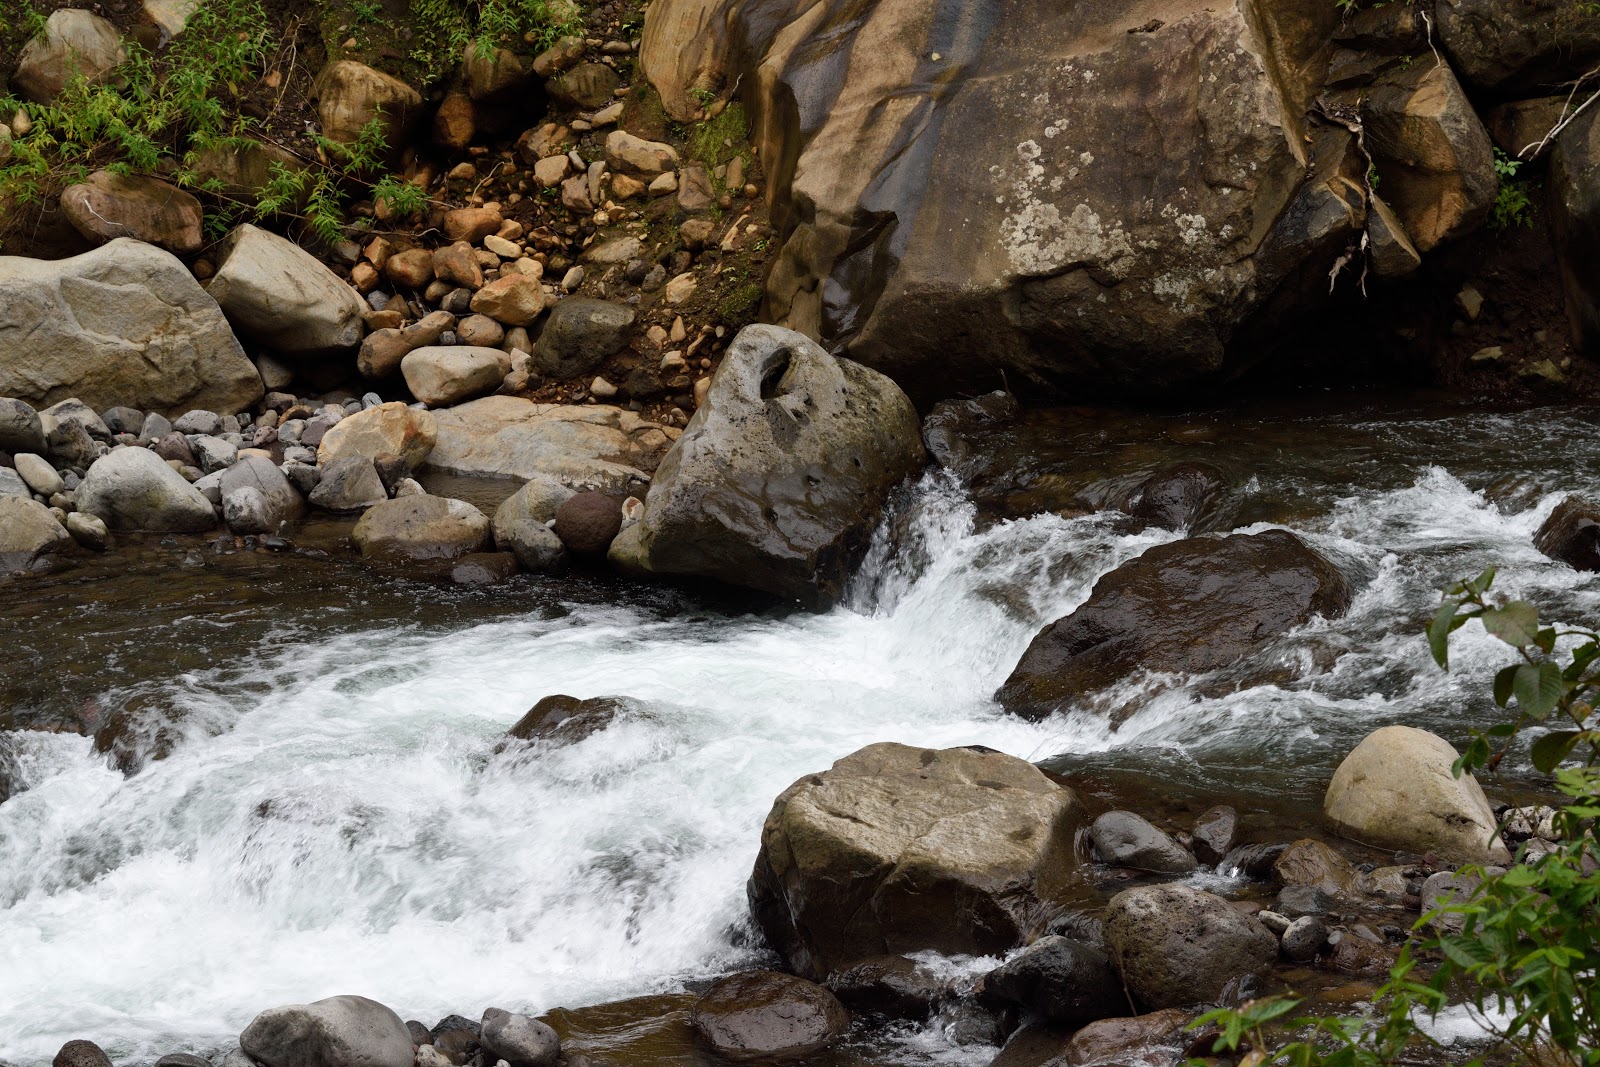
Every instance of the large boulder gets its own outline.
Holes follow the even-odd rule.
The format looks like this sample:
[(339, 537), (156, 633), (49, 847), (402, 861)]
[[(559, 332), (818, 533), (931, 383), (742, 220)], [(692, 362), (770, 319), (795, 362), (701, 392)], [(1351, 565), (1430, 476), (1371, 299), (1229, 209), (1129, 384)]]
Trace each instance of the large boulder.
[(205, 532), (215, 527), (216, 517), (211, 502), (154, 452), (140, 447), (119, 447), (94, 462), (75, 494), (77, 510), (98, 516), (112, 530), (155, 532)]
[(490, 521), (477, 508), (467, 502), (433, 495), (413, 495), (380, 502), (367, 510), (351, 533), (363, 556), (405, 560), (453, 559), (467, 554), (486, 550), (490, 543)]
[(32, 406), (18, 399), (0, 396), (0, 451), (16, 454), (20, 452), (43, 453), (47, 446), (46, 436), (39, 416)]
[(318, 463), (325, 466), (347, 455), (357, 455), (373, 460), (386, 453), (398, 457), (408, 469), (415, 470), (428, 459), (438, 438), (438, 429), (432, 413), (414, 409), (401, 402), (391, 401), (346, 417), (326, 432), (318, 446)]
[(541, 374), (560, 379), (569, 379), (590, 373), (625, 346), (635, 315), (631, 307), (615, 302), (583, 297), (570, 297), (556, 303), (531, 353), (534, 367)]
[(1262, 924), (1221, 898), (1186, 885), (1170, 884), (1129, 889), (1111, 899), (1104, 919), (1107, 950), (1130, 993), (1145, 1007), (1157, 1010), (1214, 1002), (1228, 983), (1247, 974), (1258, 973), (1277, 961), (1278, 941)]
[(1556, 139), (1547, 179), (1552, 228), (1559, 259), (1567, 316), (1575, 342), (1591, 357), (1600, 356), (1600, 109), (1592, 107), (1581, 113)]
[(794, 972), (818, 980), (867, 957), (924, 950), (979, 955), (1002, 952), (1016, 945), (1041, 908), (1071, 892), (1075, 866), (1073, 838), (1083, 813), (1077, 797), (1025, 761), (998, 753), (968, 749), (931, 750), (886, 743), (869, 746), (835, 763), (830, 770), (804, 777), (778, 797), (763, 827), (761, 847), (748, 889), (754, 916), (771, 944)]
[(640, 60), (672, 117), (687, 122), (699, 115), (705, 91), (741, 90), (774, 198), (788, 220), (765, 289), (775, 319), (901, 381), (921, 398), (992, 389), (1004, 370), (1017, 382), (1098, 382), (1146, 391), (1224, 374), (1272, 350), (1234, 335), (1280, 295), (1325, 302), (1328, 271), (1363, 223), (1363, 162), (1344, 128), (1314, 128), (1306, 117), (1321, 87), (1338, 7), (1323, 0), (1179, 0), (1148, 9), (1115, 1), (998, 0), (968, 32), (955, 33), (939, 5), (893, 0), (841, 6), (809, 0), (670, 0), (651, 5)]
[(1365, 139), (1379, 175), (1384, 200), (1394, 213), (1412, 247), (1420, 254), (1480, 226), (1487, 217), (1499, 187), (1490, 137), (1448, 65), (1431, 57), (1384, 75), (1377, 83), (1359, 91)]
[(1579, 571), (1600, 571), (1600, 508), (1579, 496), (1567, 496), (1556, 508), (1534, 534), (1534, 545), (1543, 554), (1550, 558), (1564, 563)]
[(98, 249), (64, 260), (49, 261), (0, 256), (0, 394), (43, 406), (72, 396), (101, 411), (121, 403), (174, 416), (196, 407), (230, 414), (248, 407), (264, 394), (260, 375), (244, 353), (217, 304), (176, 257), (150, 244), (119, 238)]
[(494, 392), (510, 369), (510, 356), (497, 349), (464, 345), (426, 346), (415, 349), (404, 356), (401, 362), (401, 370), (408, 387), (416, 398), (431, 407), (446, 407)]
[(271, 1009), (258, 1014), (240, 1035), (240, 1048), (261, 1067), (413, 1067), (414, 1051), (409, 1031), (398, 1015), (384, 1005), (360, 996), (337, 996), (302, 1005), (292, 1005)]
[(892, 489), (923, 466), (925, 453), (916, 412), (903, 392), (889, 378), (847, 360), (837, 359), (804, 336), (772, 325), (747, 326), (734, 340), (712, 380), (707, 397), (657, 471), (640, 523), (629, 531), (650, 571), (708, 577), (821, 606), (837, 600)]
[(202, 246), (202, 207), (194, 196), (164, 181), (144, 175), (118, 175), (102, 169), (89, 174), (82, 182), (69, 186), (60, 196), (61, 209), (74, 228), (93, 244), (99, 245), (122, 236), (154, 244), (180, 255), (195, 254)]
[(0, 574), (25, 569), (41, 556), (69, 545), (73, 540), (46, 506), (26, 497), (0, 493)]
[(1556, 86), (1592, 68), (1600, 57), (1600, 13), (1587, 0), (1448, 0), (1435, 6), (1438, 39), (1462, 78), (1477, 89), (1503, 94), (1523, 93), (1540, 86)]
[(1259, 534), (1187, 539), (1158, 546), (1100, 578), (1086, 603), (1038, 633), (996, 697), (1008, 710), (1028, 718), (1042, 718), (1139, 671), (1197, 673), (1230, 666), (1313, 616), (1338, 617), (1348, 608), (1353, 592), (1336, 566), (1288, 531), (1270, 530)]
[(315, 80), (313, 91), (318, 100), (318, 112), (324, 136), (344, 144), (354, 144), (371, 121), (380, 119), (387, 145), (393, 148), (405, 144), (405, 132), (423, 103), (420, 93), (405, 82), (353, 60), (338, 60), (325, 67)]
[(1076, 1027), (1127, 1010), (1120, 982), (1103, 950), (1062, 935), (1047, 935), (983, 978), (981, 998), (997, 1006), (1013, 1005), (1029, 1013), (1061, 1025)]
[(312, 255), (284, 237), (246, 223), (233, 230), (217, 249), (217, 270), (205, 286), (232, 323), (260, 343), (283, 353), (318, 354), (354, 350), (364, 335), (364, 306), (358, 294)]
[(103, 83), (128, 56), (114, 23), (87, 10), (71, 8), (62, 8), (53, 12), (46, 21), (44, 32), (23, 46), (12, 81), (26, 99), (42, 104), (51, 104), (68, 83), (80, 78), (91, 84)]
[(1342, 835), (1372, 846), (1421, 854), (1432, 853), (1449, 862), (1508, 863), (1510, 854), (1498, 837), (1496, 819), (1480, 785), (1472, 775), (1451, 773), (1458, 754), (1448, 742), (1427, 731), (1405, 726), (1390, 726), (1372, 732), (1348, 755), (1335, 772), (1324, 799), (1324, 813), (1331, 827)]
[(575, 489), (594, 489), (626, 495), (642, 493), (672, 441), (668, 431), (626, 409), (602, 405), (551, 405), (509, 396), (489, 396), (432, 413), (438, 439), (428, 458), (429, 467), (451, 473), (527, 480), (540, 475), (548, 475)]
[(799, 1057), (822, 1050), (849, 1031), (849, 1013), (830, 991), (804, 979), (769, 971), (738, 973), (714, 983), (696, 1002), (690, 1016), (695, 1034), (720, 1058), (735, 1061), (766, 1061)]

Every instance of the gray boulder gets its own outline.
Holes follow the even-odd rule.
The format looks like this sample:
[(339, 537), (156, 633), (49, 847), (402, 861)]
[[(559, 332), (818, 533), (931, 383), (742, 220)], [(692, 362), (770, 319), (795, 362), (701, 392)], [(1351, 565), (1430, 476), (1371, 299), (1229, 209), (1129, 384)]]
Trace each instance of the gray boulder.
[(231, 322), (262, 344), (284, 353), (320, 354), (354, 350), (364, 335), (364, 305), (358, 294), (309, 253), (285, 238), (245, 223), (231, 232), (218, 249), (217, 271), (205, 286)]
[(1215, 895), (1179, 883), (1126, 890), (1110, 900), (1105, 919), (1105, 937), (1108, 953), (1129, 991), (1147, 1008), (1158, 1009), (1214, 1002), (1231, 980), (1270, 966), (1278, 956), (1278, 940), (1260, 923)]
[(197, 435), (217, 435), (223, 430), (221, 416), (212, 411), (201, 409), (192, 409), (171, 421), (171, 432), (176, 432), (186, 436)]
[(1055, 1023), (1076, 1027), (1098, 1019), (1115, 1016), (1127, 1010), (1121, 985), (1104, 952), (1084, 942), (1059, 935), (1047, 935), (983, 978), (982, 1000), (999, 1008), (1010, 1004)]
[(122, 403), (171, 414), (199, 407), (228, 412), (241, 411), (263, 396), (261, 376), (246, 357), (218, 306), (176, 257), (156, 247), (123, 238), (79, 256), (53, 261), (0, 256), (0, 351), (0, 392), (40, 406), (73, 396), (98, 410)]
[(554, 1030), (544, 1023), (524, 1015), (516, 1014), (491, 1007), (483, 1014), (480, 1031), (480, 1042), (485, 1051), (515, 1067), (554, 1067), (560, 1055), (560, 1042)]
[(624, 346), (634, 320), (634, 311), (627, 306), (608, 301), (581, 297), (570, 297), (556, 303), (532, 352), (534, 368), (541, 374), (559, 379), (575, 378), (593, 371)]
[(298, 518), (304, 513), (304, 501), (280, 468), (263, 456), (246, 455), (220, 474), (219, 491), (224, 500), (233, 493), (243, 488), (252, 488), (261, 495), (270, 529), (261, 533), (275, 531), (280, 523)]
[(110, 539), (108, 530), (104, 522), (96, 516), (79, 511), (74, 511), (68, 514), (65, 527), (70, 535), (83, 547), (95, 550), (101, 550), (107, 547)]
[(493, 393), (509, 370), (510, 356), (498, 349), (467, 345), (419, 347), (406, 354), (400, 364), (406, 384), (416, 398), (431, 407), (444, 407)]
[(14, 469), (6, 467), (0, 467), (0, 497), (18, 497), (32, 500), (32, 492), (29, 486)]
[(45, 418), (46, 432), (46, 455), (57, 467), (84, 471), (99, 457), (99, 449), (83, 423), (75, 421), (52, 422)]
[(202, 434), (191, 439), (191, 447), (198, 461), (201, 470), (208, 474), (219, 472), (226, 469), (236, 461), (238, 454), (237, 446), (219, 437)]
[(474, 506), (464, 501), (430, 495), (421, 495), (383, 501), (370, 508), (356, 524), (351, 535), (364, 556), (406, 560), (452, 559), (489, 548), (489, 519)]
[(76, 509), (100, 517), (112, 530), (158, 532), (205, 532), (215, 527), (216, 517), (210, 501), (152, 451), (137, 447), (120, 447), (93, 463), (76, 493)]
[(240, 1035), (240, 1049), (263, 1067), (412, 1067), (414, 1054), (409, 1031), (398, 1015), (384, 1005), (360, 996), (337, 996), (302, 1005), (292, 1005), (271, 1009), (256, 1016)]
[(0, 574), (25, 569), (41, 556), (72, 543), (72, 539), (46, 506), (26, 497), (0, 494)]
[(262, 493), (252, 486), (244, 486), (223, 497), (222, 505), (224, 522), (234, 534), (267, 534), (276, 531), (276, 525), (272, 522), (267, 502)]
[(40, 411), (39, 418), (47, 437), (53, 429), (65, 423), (77, 423), (95, 440), (109, 440), (113, 433), (94, 409), (76, 397), (59, 401)]
[(558, 569), (568, 561), (565, 546), (549, 525), (561, 505), (576, 494), (553, 477), (541, 475), (529, 480), (524, 486), (500, 505), (492, 518), (492, 531), (496, 547), (513, 552), (524, 569), (534, 573)]
[(833, 356), (802, 335), (773, 326), (754, 325), (739, 333), (716, 373), (706, 399), (657, 470), (640, 523), (624, 533), (653, 572), (708, 577), (821, 606), (837, 601), (892, 488), (922, 467), (925, 457), (917, 415), (906, 395), (884, 375)]
[(1150, 823), (1136, 814), (1124, 811), (1113, 811), (1101, 815), (1091, 827), (1091, 837), (1097, 857), (1104, 863), (1159, 873), (1186, 873), (1198, 867), (1195, 857)]
[(352, 453), (338, 458), (320, 469), (320, 476), (309, 495), (310, 503), (327, 511), (340, 512), (361, 511), (388, 499), (388, 494), (371, 459), (361, 455)]
[(124, 406), (115, 406), (105, 410), (102, 414), (102, 420), (112, 434), (128, 433), (138, 435), (143, 427), (146, 417), (145, 413), (135, 408)]
[(0, 451), (12, 453), (26, 452), (43, 453), (46, 447), (45, 435), (38, 415), (32, 407), (23, 401), (9, 397), (0, 397)]

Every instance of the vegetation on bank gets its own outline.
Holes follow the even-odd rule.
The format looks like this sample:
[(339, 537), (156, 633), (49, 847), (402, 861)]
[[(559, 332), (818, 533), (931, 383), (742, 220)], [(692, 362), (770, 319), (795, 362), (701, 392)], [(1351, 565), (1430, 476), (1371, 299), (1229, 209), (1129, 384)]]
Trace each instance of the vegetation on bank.
[[(366, 51), (396, 51), (374, 38), (380, 33), (410, 39), (407, 62), (396, 72), (425, 87), (447, 78), (470, 47), (486, 54), (503, 45), (540, 47), (581, 28), (580, 10), (573, 0), (410, 0), (408, 26), (390, 27), (377, 0), (316, 0), (318, 38), (306, 41), (308, 26), (300, 14), (276, 21), (262, 0), (202, 0), (182, 32), (165, 47), (153, 50), (126, 36), (127, 61), (99, 85), (76, 79), (50, 104), (36, 104), (0, 94), (0, 115), (26, 114), (32, 129), (13, 140), (11, 158), (0, 166), (0, 249), (21, 208), (51, 199), (95, 170), (159, 176), (205, 199), (207, 235), (215, 239), (241, 220), (279, 218), (327, 244), (339, 239), (352, 200), (369, 198), (400, 218), (422, 210), (426, 193), (388, 170), (389, 150), (381, 121), (373, 120), (354, 144), (340, 144), (305, 126), (296, 130), (290, 80), (310, 77), (302, 50), (311, 45), (338, 56), (341, 34)], [(295, 157), (295, 167), (274, 163), (268, 183), (251, 199), (230, 198), (221, 182), (204, 174), (200, 162), (208, 152), (246, 149), (266, 144)], [(45, 14), (30, 1), (0, 26), (0, 42), (16, 47), (44, 30)]]
[(1554, 819), (1562, 844), (1540, 857), (1524, 855), (1505, 871), (1464, 868), (1459, 874), (1483, 880), (1470, 896), (1424, 914), (1415, 928), (1420, 937), (1402, 951), (1387, 980), (1374, 994), (1374, 1017), (1305, 1017), (1288, 1024), (1304, 1035), (1292, 1042), (1275, 1041), (1275, 1031), (1302, 1002), (1291, 996), (1270, 997), (1207, 1014), (1194, 1025), (1221, 1026), (1215, 1050), (1243, 1053), (1240, 1063), (1252, 1067), (1383, 1067), (1417, 1062), (1418, 1046), (1439, 1045), (1422, 1024), (1454, 1003), (1463, 1005), (1496, 1046), (1489, 1053), (1498, 1061), (1508, 1050), (1518, 1063), (1571, 1067), (1600, 1066), (1600, 814), (1600, 633), (1541, 625), (1536, 607), (1523, 601), (1494, 604), (1486, 598), (1494, 579), (1493, 569), (1449, 589), (1428, 630), (1433, 656), (1448, 671), (1450, 634), (1473, 619), (1516, 651), (1519, 659), (1497, 672), (1492, 690), (1496, 703), (1516, 717), (1475, 735), (1454, 771), (1495, 770), (1514, 748), (1553, 780), (1567, 800)]

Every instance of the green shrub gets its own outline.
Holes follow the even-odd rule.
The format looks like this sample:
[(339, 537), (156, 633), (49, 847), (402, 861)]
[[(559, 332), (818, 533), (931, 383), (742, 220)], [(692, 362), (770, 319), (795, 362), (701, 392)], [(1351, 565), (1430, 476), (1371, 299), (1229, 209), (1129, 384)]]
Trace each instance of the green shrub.
[(1514, 225), (1531, 227), (1533, 205), (1529, 194), (1527, 181), (1516, 177), (1524, 162), (1513, 158), (1497, 148), (1494, 152), (1494, 167), (1500, 183), (1491, 213), (1491, 224), (1495, 230), (1504, 230)]
[(415, 35), (410, 57), (421, 68), (425, 81), (432, 83), (446, 77), (470, 44), (480, 56), (489, 56), (497, 46), (520, 44), (531, 33), (536, 47), (546, 48), (561, 36), (580, 34), (583, 27), (578, 6), (571, 0), (410, 0), (410, 15)]

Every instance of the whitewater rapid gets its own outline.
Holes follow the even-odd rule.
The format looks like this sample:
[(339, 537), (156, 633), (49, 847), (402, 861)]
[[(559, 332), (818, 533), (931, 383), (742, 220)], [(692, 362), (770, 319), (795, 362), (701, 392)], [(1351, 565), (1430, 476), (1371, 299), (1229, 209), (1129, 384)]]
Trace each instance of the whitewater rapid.
[[(1115, 516), (1039, 517), (981, 528), (958, 485), (931, 474), (916, 493), (910, 536), (874, 547), (850, 605), (822, 615), (667, 612), (654, 606), (572, 604), (570, 610), (443, 628), (426, 620), (327, 635), (304, 623), (265, 649), (231, 646), (225, 625), (211, 639), (212, 667), (181, 672), (166, 691), (190, 711), (187, 736), (170, 757), (125, 780), (75, 735), (17, 734), (28, 788), (0, 807), (0, 1059), (20, 1067), (47, 1063), (65, 1039), (89, 1036), (126, 1064), (180, 1049), (221, 1051), (262, 1007), (359, 992), (427, 1023), (452, 1012), (475, 1016), (490, 1004), (535, 1012), (667, 990), (753, 961), (744, 888), (771, 800), (794, 780), (874, 741), (940, 747), (979, 743), (1029, 759), (1136, 758), (1167, 773), (1267, 796), (1289, 787), (1319, 792), (1338, 756), (1374, 726), (1406, 720), (1461, 735), (1502, 652), (1476, 630), (1464, 631), (1453, 676), (1434, 670), (1418, 631), (1445, 582), (1499, 562), (1502, 588), (1588, 615), (1598, 604), (1584, 580), (1533, 551), (1530, 535), (1560, 497), (1552, 492), (1524, 512), (1505, 514), (1442, 467), (1423, 466), (1402, 487), (1337, 495), (1297, 531), (1347, 569), (1359, 593), (1347, 619), (1309, 624), (1270, 650), (1283, 680), (1239, 690), (1185, 680), (1129, 680), (1142, 708), (1117, 732), (1091, 714), (1029, 724), (1003, 715), (989, 698), (1040, 626), (1081, 604), (1100, 575), (1174, 534), (1122, 532)], [(554, 693), (635, 697), (643, 710), (576, 745), (494, 754), (497, 740), (538, 698)]]

